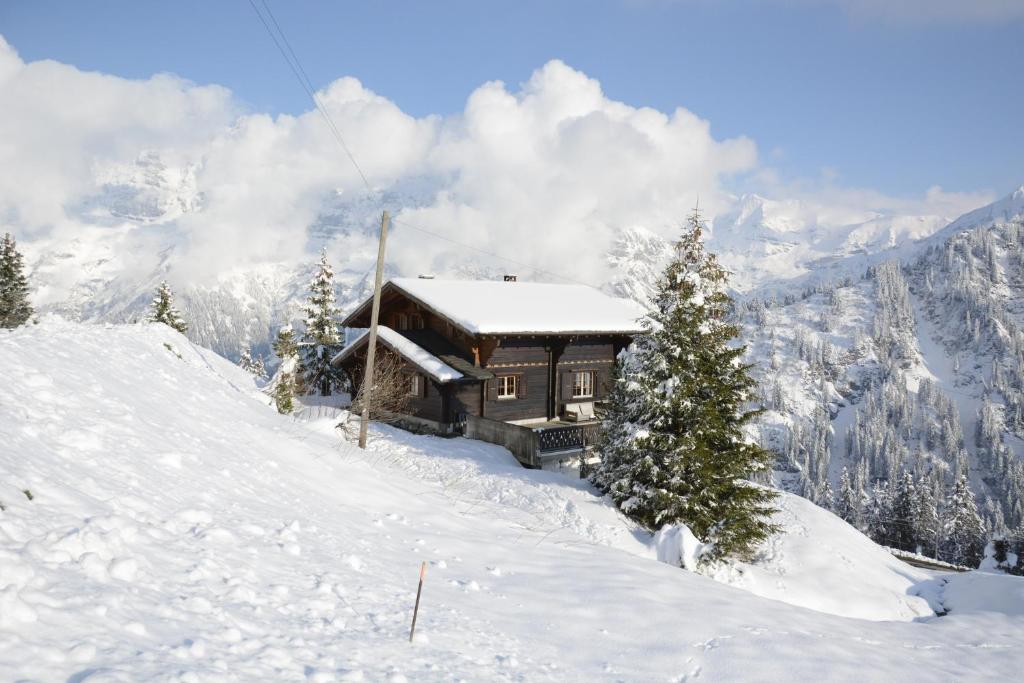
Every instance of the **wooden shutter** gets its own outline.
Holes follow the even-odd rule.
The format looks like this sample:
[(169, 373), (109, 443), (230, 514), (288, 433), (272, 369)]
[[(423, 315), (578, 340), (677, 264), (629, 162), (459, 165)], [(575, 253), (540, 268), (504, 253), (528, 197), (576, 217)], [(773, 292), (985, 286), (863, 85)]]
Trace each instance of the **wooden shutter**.
[(525, 372), (524, 374), (517, 375), (517, 391), (516, 396), (520, 399), (526, 398), (527, 394), (527, 378)]
[(486, 381), (487, 387), (487, 401), (497, 401), (497, 385), (498, 381), (497, 378)]
[(574, 374), (572, 371), (566, 371), (562, 373), (561, 380), (561, 401), (568, 401), (572, 399), (573, 392)]
[(424, 375), (418, 375), (418, 380), (419, 398), (426, 398), (427, 394), (427, 390), (428, 378)]

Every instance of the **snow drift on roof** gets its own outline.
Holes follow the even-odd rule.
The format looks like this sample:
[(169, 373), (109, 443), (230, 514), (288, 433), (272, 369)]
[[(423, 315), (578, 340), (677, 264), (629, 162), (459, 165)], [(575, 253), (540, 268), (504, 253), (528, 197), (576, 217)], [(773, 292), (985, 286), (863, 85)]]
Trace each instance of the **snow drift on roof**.
[(479, 334), (582, 333), (640, 332), (638, 320), (645, 312), (633, 301), (612, 297), (586, 285), (573, 285), (514, 282), (448, 280), (409, 278), (394, 278), (390, 282), (468, 331)]
[[(441, 383), (464, 378), (463, 374), (448, 365), (424, 349), (390, 328), (379, 324), (377, 331), (379, 341), (389, 346), (413, 364)], [(338, 362), (352, 353), (363, 341), (370, 331), (366, 330), (348, 346), (333, 358), (331, 362)]]

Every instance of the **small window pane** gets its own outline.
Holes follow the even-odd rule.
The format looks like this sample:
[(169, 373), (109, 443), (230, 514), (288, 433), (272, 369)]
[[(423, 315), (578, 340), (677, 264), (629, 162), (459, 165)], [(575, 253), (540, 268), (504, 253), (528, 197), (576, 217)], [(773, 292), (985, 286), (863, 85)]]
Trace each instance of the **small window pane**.
[(500, 399), (508, 399), (515, 398), (517, 394), (518, 377), (514, 375), (508, 375), (506, 376), (500, 376), (496, 378), (497, 382), (497, 397)]
[(573, 398), (593, 397), (593, 371), (574, 372)]

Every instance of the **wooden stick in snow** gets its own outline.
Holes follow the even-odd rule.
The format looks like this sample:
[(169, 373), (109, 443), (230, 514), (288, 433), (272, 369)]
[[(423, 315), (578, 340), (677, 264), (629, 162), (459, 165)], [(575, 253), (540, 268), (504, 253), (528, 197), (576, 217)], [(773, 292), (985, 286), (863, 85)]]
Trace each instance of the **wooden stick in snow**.
[(413, 640), (422, 590), (425, 576), (426, 564), (424, 560), (421, 564), (420, 576), (419, 581), (415, 603), (409, 639), (410, 644)]

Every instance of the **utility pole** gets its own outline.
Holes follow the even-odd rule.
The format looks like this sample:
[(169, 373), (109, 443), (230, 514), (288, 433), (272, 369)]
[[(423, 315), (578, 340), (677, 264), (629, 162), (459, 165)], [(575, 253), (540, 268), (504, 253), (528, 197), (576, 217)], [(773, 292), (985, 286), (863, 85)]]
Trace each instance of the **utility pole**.
[(376, 348), (377, 333), (386, 241), (389, 219), (388, 213), (385, 209), (382, 214), (372, 307), (366, 363), (361, 389), (363, 394), (363, 401), (358, 445), (361, 449), (366, 447), (369, 419), (369, 410), (372, 394)]

